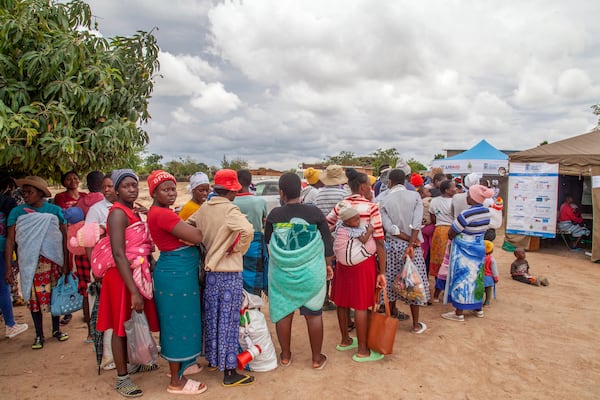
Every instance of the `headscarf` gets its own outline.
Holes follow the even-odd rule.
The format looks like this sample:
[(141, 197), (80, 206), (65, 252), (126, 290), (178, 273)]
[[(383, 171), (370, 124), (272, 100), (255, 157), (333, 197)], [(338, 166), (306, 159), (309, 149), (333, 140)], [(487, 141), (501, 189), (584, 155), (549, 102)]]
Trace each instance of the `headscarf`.
[(113, 179), (114, 190), (117, 191), (119, 186), (126, 177), (130, 177), (134, 179), (138, 182), (139, 182), (139, 178), (138, 177), (133, 170), (129, 169), (118, 169), (112, 171), (111, 175), (112, 181)]
[(478, 185), (481, 178), (480, 174), (475, 173), (471, 173), (466, 176), (465, 176), (463, 185), (468, 188), (472, 187), (474, 185)]
[(197, 187), (202, 184), (209, 184), (210, 182), (208, 176), (203, 172), (196, 172), (190, 177), (189, 181), (190, 183), (189, 188), (190, 186), (190, 191), (192, 191)]

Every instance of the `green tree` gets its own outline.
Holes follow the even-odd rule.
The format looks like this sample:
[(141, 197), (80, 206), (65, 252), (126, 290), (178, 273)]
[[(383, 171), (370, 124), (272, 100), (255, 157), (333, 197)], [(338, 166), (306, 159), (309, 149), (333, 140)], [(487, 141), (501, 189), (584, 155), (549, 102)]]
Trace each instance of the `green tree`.
[(441, 159), (442, 159), (446, 158), (444, 154), (440, 153), (438, 153), (434, 155), (434, 160)]
[(357, 159), (354, 153), (349, 151), (342, 151), (336, 156), (328, 156), (325, 162), (328, 164), (347, 165), (345, 166), (353, 165), (357, 165)]
[(95, 27), (89, 5), (80, 0), (63, 3), (53, 0), (0, 0), (0, 168), (52, 177), (70, 169), (85, 171), (92, 169), (108, 169), (114, 166), (128, 164), (148, 142), (148, 134), (138, 124), (149, 120), (148, 104), (153, 88), (153, 77), (159, 68), (157, 57), (159, 49), (155, 37), (150, 33), (139, 31), (131, 37), (102, 38), (90, 32)]
[(427, 169), (427, 167), (425, 165), (418, 161), (413, 158), (411, 158), (405, 162), (411, 167), (411, 171), (414, 172), (426, 171)]
[(197, 162), (189, 157), (183, 158), (180, 157), (178, 160), (172, 160), (166, 163), (165, 169), (176, 177), (177, 180), (186, 181), (188, 180), (190, 176), (197, 172), (204, 172), (208, 174), (209, 168), (206, 164)]
[(600, 127), (600, 104), (596, 104), (591, 107), (593, 110), (593, 112), (594, 114), (599, 116), (599, 118), (598, 122), (597, 127)]
[[(226, 169), (238, 170), (243, 169), (247, 169), (249, 164), (248, 163), (248, 162), (239, 157), (232, 160), (231, 161), (227, 160), (227, 158), (225, 154), (224, 153), (223, 158), (223, 159), (221, 163), (221, 168)], [(214, 169), (212, 173), (216, 172)]]
[(150, 174), (153, 170), (157, 170), (162, 169), (164, 168), (161, 162), (163, 158), (163, 156), (159, 154), (153, 153), (149, 155), (148, 155), (144, 158), (143, 165), (142, 167), (143, 171), (139, 171), (137, 172), (142, 172), (146, 174)]
[(378, 173), (381, 165), (387, 164), (394, 168), (397, 164), (398, 159), (399, 161), (400, 155), (396, 148), (389, 148), (384, 150), (380, 148), (375, 151), (371, 153), (372, 158), (372, 165), (374, 168), (374, 172)]

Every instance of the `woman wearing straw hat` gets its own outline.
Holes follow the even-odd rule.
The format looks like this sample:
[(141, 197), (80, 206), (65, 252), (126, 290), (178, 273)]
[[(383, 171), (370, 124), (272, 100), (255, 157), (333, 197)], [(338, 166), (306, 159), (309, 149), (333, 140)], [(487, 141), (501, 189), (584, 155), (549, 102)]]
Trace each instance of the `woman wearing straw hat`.
[[(8, 266), (16, 244), (18, 244), (18, 256), (21, 275), (22, 292), (24, 296), (31, 296), (28, 303), (34, 324), (36, 337), (31, 349), (42, 349), (44, 345), (43, 321), (42, 312), (50, 312), (51, 294), (52, 289), (56, 284), (61, 274), (68, 274), (66, 238), (66, 220), (61, 208), (47, 202), (45, 199), (52, 196), (45, 180), (36, 176), (29, 176), (25, 178), (17, 180), (17, 185), (21, 187), (26, 204), (18, 206), (10, 212), (7, 222), (8, 230), (5, 247), (5, 261)], [(59, 322), (59, 316), (52, 316), (52, 336), (61, 342), (69, 339), (68, 334), (60, 331)]]

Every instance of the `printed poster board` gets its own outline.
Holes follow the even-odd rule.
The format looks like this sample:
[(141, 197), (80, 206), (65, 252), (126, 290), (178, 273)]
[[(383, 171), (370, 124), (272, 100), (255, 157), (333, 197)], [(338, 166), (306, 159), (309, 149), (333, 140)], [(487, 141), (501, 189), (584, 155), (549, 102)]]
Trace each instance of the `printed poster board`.
[(558, 177), (559, 165), (544, 163), (511, 163), (508, 182), (508, 201), (506, 233), (549, 238), (555, 237), (558, 211)]

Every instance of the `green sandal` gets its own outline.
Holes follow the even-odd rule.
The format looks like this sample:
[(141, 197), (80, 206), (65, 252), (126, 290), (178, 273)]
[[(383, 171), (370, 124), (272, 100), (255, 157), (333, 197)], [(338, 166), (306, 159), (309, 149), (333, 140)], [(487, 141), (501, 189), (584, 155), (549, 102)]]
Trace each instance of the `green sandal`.
[(122, 379), (117, 377), (115, 385), (115, 390), (120, 394), (125, 397), (131, 398), (135, 397), (139, 397), (143, 395), (143, 391), (136, 384), (132, 382), (129, 376), (125, 377), (127, 378)]
[(58, 331), (54, 331), (52, 335), (54, 337), (59, 341), (65, 341), (69, 339), (69, 335), (66, 333)]
[(39, 337), (36, 337), (34, 342), (31, 347), (33, 349), (42, 349), (44, 344), (44, 339), (45, 338), (37, 336)]

